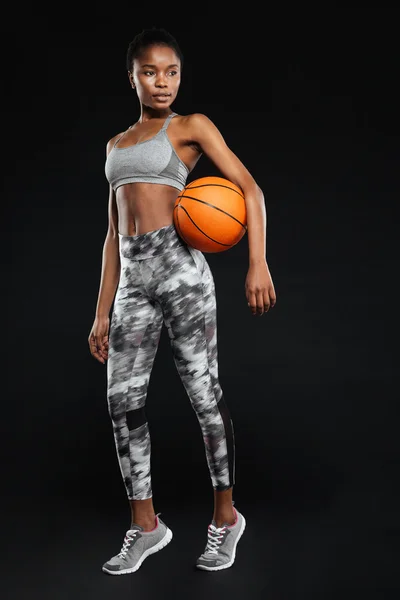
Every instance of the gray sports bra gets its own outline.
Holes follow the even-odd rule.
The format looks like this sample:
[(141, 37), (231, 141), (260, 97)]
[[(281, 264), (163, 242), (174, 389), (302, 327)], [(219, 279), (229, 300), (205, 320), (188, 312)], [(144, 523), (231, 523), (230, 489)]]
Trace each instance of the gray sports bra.
[(184, 188), (189, 171), (187, 167), (178, 156), (169, 139), (166, 130), (170, 121), (177, 113), (171, 113), (166, 119), (161, 129), (151, 138), (127, 147), (116, 147), (116, 145), (126, 132), (116, 141), (106, 160), (105, 167), (106, 177), (115, 191), (119, 186), (129, 183), (139, 182), (165, 184), (175, 187), (180, 191)]

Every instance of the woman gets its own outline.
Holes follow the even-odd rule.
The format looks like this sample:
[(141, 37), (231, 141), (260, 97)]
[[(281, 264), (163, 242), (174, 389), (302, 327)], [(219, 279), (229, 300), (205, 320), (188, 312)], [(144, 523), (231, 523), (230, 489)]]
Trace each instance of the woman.
[[(201, 427), (215, 499), (213, 519), (209, 526), (205, 552), (197, 559), (196, 566), (210, 571), (230, 567), (235, 560), (236, 545), (245, 527), (245, 517), (233, 506), (232, 495), (235, 468), (233, 426), (218, 379), (216, 312), (216, 302), (213, 276), (203, 253), (187, 245), (178, 234), (173, 223), (174, 202), (202, 153), (210, 158), (224, 177), (238, 185), (243, 190), (246, 204), (250, 263), (245, 286), (247, 301), (252, 313), (261, 315), (276, 303), (276, 296), (265, 256), (266, 219), (263, 193), (246, 168), (228, 147), (216, 126), (203, 114), (177, 115), (171, 108), (180, 87), (183, 57), (175, 38), (163, 29), (152, 28), (141, 32), (130, 42), (127, 53), (127, 68), (129, 80), (140, 101), (140, 116), (137, 122), (108, 141), (105, 170), (109, 185), (109, 225), (103, 249), (102, 273), (94, 323), (88, 339), (91, 355), (104, 364), (107, 359), (107, 397), (119, 463), (131, 508), (131, 523), (120, 552), (103, 565), (103, 571), (114, 575), (136, 571), (146, 557), (164, 547), (172, 539), (172, 532), (154, 512), (150, 468), (150, 437), (144, 409), (148, 385), (163, 322), (167, 327), (175, 363)], [(108, 315), (116, 292), (110, 325)]]

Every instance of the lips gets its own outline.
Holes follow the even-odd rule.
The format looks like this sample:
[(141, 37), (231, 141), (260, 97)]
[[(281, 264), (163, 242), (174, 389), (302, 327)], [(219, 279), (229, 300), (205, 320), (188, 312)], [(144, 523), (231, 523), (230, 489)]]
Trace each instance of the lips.
[(170, 95), (171, 94), (163, 93), (159, 93), (161, 94), (156, 94), (152, 96), (158, 98), (160, 97), (161, 98), (169, 97)]

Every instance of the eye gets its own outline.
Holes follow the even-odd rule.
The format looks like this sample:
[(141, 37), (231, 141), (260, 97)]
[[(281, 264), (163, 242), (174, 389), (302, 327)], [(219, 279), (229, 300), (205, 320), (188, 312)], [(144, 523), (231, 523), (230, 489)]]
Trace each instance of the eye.
[(151, 75), (155, 73), (152, 71), (145, 71), (144, 73), (145, 75), (150, 74)]
[(177, 74), (177, 71), (170, 71), (170, 74), (175, 75)]

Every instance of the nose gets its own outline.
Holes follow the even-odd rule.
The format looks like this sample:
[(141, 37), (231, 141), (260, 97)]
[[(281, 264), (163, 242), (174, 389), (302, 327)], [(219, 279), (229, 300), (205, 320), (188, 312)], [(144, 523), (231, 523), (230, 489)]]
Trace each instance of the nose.
[(167, 87), (167, 83), (164, 75), (160, 73), (157, 77), (155, 83), (156, 87), (160, 87), (164, 88)]

